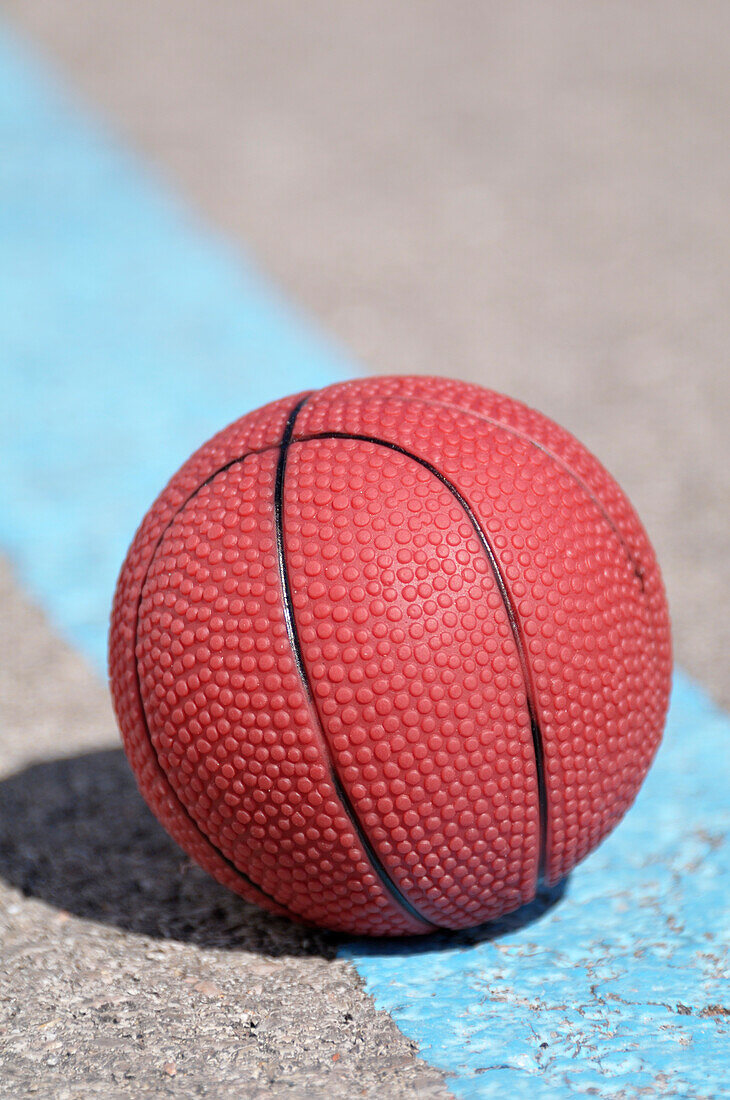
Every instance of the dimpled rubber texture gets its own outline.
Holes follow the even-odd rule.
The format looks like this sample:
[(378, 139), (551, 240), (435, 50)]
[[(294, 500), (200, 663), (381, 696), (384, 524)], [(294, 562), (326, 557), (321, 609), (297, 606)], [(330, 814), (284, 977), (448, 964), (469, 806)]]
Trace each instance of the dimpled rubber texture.
[(216, 879), (248, 900), (280, 913), (286, 912), (227, 861), (198, 827), (179, 800), (153, 748), (141, 700), (136, 652), (139, 608), (142, 587), (161, 536), (178, 511), (203, 482), (227, 463), (248, 452), (279, 444), (288, 416), (298, 399), (291, 397), (257, 410), (225, 429), (198, 450), (173, 477), (145, 517), (136, 534), (123, 565), (117, 585), (112, 610), (109, 643), (109, 663), (112, 698), (125, 750), (145, 800), (163, 825), (181, 847)]
[(319, 716), (341, 780), (387, 874), (423, 915), (441, 926), (465, 927), (488, 919), (532, 897), (538, 861), (538, 806), (535, 762), (519, 659), (506, 612), (487, 559), (461, 505), (433, 474), (406, 456), (380, 445), (347, 439), (294, 444), (290, 452), (285, 495), (285, 543), (297, 627)]
[(619, 487), (578, 441), (538, 413), (490, 391), (447, 380), (399, 377), (344, 383), (270, 405), (234, 423), (191, 458), (154, 505), (135, 538), (117, 585), (110, 640), (111, 686), (125, 746), (145, 798), (178, 842), (219, 880), (260, 906), (335, 929), (376, 934), (399, 934), (476, 925), (530, 901), (540, 877), (555, 883), (598, 843), (630, 806), (659, 744), (668, 700), (671, 666), (668, 612), (656, 559), (639, 521)]

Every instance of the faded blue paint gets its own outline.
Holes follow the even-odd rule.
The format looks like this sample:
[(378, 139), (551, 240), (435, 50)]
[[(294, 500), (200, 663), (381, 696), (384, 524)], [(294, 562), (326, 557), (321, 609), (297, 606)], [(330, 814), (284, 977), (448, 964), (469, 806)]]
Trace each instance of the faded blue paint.
[(682, 673), (675, 681), (666, 739), (635, 806), (612, 836), (571, 875), (564, 897), (532, 922), (515, 929), (508, 920), (481, 943), (475, 933), (393, 945), (363, 941), (349, 945), (342, 953), (356, 964), (378, 1006), (389, 1010), (403, 1031), (418, 1042), (424, 1058), (455, 1076), (449, 1083), (459, 1097), (547, 1097), (594, 1093), (603, 1097), (650, 1095), (713, 1098), (727, 1093), (730, 1022), (730, 869), (728, 858), (730, 823), (730, 723)]
[(53, 80), (6, 34), (0, 33), (0, 461), (0, 541), (15, 561), (25, 584), (43, 603), (53, 622), (103, 668), (107, 611), (119, 565), (137, 523), (168, 477), (196, 446), (228, 422), (267, 401), (304, 388), (322, 386), (354, 373), (353, 366), (299, 319), (234, 251), (196, 222), (190, 212), (60, 92)]
[[(11, 552), (26, 585), (61, 629), (103, 670), (107, 613), (115, 576), (134, 526), (164, 480), (197, 443), (230, 419), (272, 397), (352, 374), (352, 367), (311, 332), (231, 253), (72, 105), (10, 39), (0, 35), (0, 346), (3, 394), (0, 410), (0, 543)], [(389, 1010), (405, 1033), (418, 1041), (424, 1056), (449, 1074), (453, 1092), (464, 1097), (634, 1096), (640, 1093), (713, 1098), (725, 1092), (729, 1016), (728, 959), (730, 724), (685, 677), (677, 677), (665, 745), (635, 807), (611, 839), (575, 873), (562, 900), (528, 922), (506, 921), (489, 932), (392, 944), (349, 942), (340, 953), (354, 962), (379, 1006)]]

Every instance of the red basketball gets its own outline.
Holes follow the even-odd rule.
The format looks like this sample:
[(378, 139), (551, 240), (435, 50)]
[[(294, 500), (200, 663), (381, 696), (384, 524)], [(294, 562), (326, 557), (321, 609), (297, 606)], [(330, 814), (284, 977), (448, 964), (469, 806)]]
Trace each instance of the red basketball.
[(273, 912), (343, 931), (391, 935), (470, 927), (510, 911), (533, 898), (540, 880), (554, 884), (601, 841), (631, 805), (658, 746), (667, 707), (671, 665), (668, 613), (658, 565), (644, 530), (620, 488), (577, 440), (540, 414), (496, 393), (448, 380), (400, 377), (350, 382), (273, 403), (236, 421), (197, 452), (177, 473), (142, 522), (120, 574), (109, 637), (112, 692), (126, 751), (146, 801), (177, 842), (221, 883)]

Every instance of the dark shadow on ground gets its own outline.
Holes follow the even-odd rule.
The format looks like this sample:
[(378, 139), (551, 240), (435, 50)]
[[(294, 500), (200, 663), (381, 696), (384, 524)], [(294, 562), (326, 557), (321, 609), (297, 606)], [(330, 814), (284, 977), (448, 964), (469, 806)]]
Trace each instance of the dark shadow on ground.
[(332, 959), (340, 946), (348, 944), (348, 953), (418, 953), (471, 945), (503, 935), (538, 919), (562, 897), (566, 884), (541, 893), (535, 901), (500, 921), (459, 933), (444, 932), (425, 937), (368, 941), (322, 932), (269, 915), (220, 886), (183, 854), (154, 818), (141, 798), (122, 750), (110, 749), (32, 765), (0, 782), (0, 877), (22, 892), (75, 915), (135, 933), (220, 948), (253, 951), (271, 956), (320, 955)]
[(271, 956), (316, 955), (335, 957), (337, 946), (332, 936), (265, 913), (214, 882), (175, 845), (145, 805), (121, 749), (110, 749), (32, 765), (0, 782), (0, 876), (25, 894), (80, 917), (148, 936), (194, 943), (201, 946), (253, 951)]
[[(463, 931), (441, 931), (425, 936), (412, 936), (395, 939), (342, 938), (341, 943), (348, 957), (355, 959), (359, 956), (409, 956), (470, 948), (478, 944), (499, 939), (537, 922), (563, 899), (569, 882), (567, 877), (552, 887), (541, 887), (533, 901), (497, 920)], [(536, 928), (535, 937), (539, 940), (539, 932)]]

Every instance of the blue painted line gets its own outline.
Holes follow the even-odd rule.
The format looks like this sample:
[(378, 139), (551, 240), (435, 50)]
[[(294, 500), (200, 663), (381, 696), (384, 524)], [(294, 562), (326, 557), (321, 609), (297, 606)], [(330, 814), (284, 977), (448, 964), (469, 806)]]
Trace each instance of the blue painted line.
[[(114, 579), (134, 527), (166, 478), (198, 443), (226, 422), (268, 399), (353, 374), (352, 365), (289, 310), (265, 284), (74, 104), (7, 33), (0, 33), (0, 348), (3, 394), (0, 415), (0, 543), (14, 559), (24, 583), (60, 629), (103, 671), (107, 617)], [(387, 1009), (461, 1097), (552, 1097), (591, 1094), (619, 1098), (638, 1094), (713, 1097), (725, 1092), (730, 996), (727, 840), (730, 829), (730, 722), (681, 674), (676, 680), (666, 741), (636, 805), (616, 833), (574, 874), (562, 900), (484, 932), (395, 943), (349, 941), (340, 953), (354, 962), (380, 1007)]]
[(403, 1031), (418, 1042), (423, 1058), (455, 1076), (449, 1084), (459, 1098), (547, 1097), (591, 1094), (603, 1097), (650, 1096), (713, 1097), (726, 1094), (730, 1014), (730, 864), (727, 858), (730, 820), (730, 721), (682, 674), (676, 675), (666, 739), (635, 805), (613, 835), (572, 874), (563, 899), (521, 927), (507, 920), (479, 942), (479, 935), (439, 936), (418, 943), (396, 944), (362, 941), (348, 945), (342, 954), (356, 964), (378, 1006), (389, 1010)]
[(13, 558), (28, 589), (39, 598), (54, 624), (104, 668), (107, 614), (117, 572), (136, 525), (169, 476), (199, 443), (244, 412), (290, 392), (325, 385), (356, 373), (353, 366), (279, 299), (259, 275), (109, 137), (6, 32), (0, 33), (0, 321), (1, 438), (0, 541)]

